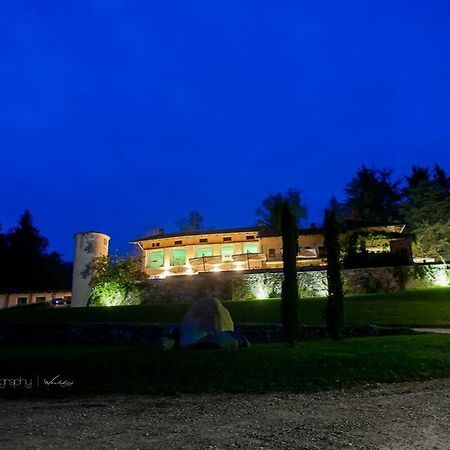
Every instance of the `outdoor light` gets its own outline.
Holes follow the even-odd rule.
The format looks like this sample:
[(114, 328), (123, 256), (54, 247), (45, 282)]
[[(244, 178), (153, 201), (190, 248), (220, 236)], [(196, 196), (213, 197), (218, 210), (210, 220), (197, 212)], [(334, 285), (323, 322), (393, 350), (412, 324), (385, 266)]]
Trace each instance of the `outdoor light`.
[(449, 279), (446, 272), (445, 267), (444, 269), (437, 271), (433, 284), (436, 286), (443, 287), (445, 287), (449, 285)]
[(257, 288), (256, 293), (256, 297), (258, 300), (265, 299), (268, 297), (268, 294), (265, 288), (260, 286), (260, 287)]

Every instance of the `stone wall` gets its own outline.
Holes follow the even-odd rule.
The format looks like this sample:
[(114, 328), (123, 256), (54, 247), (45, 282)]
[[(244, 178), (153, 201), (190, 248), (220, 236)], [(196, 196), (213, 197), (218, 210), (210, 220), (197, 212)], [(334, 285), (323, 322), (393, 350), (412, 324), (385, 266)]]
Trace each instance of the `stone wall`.
[[(163, 280), (154, 280), (146, 282), (145, 287), (144, 303), (169, 303), (192, 302), (199, 298), (212, 295), (223, 301), (228, 300), (249, 300), (280, 297), (283, 275), (281, 271), (257, 272), (235, 272), (202, 273), (197, 275), (187, 276), (169, 277)], [(435, 286), (448, 286), (450, 266), (443, 264), (429, 264), (398, 267), (384, 267), (343, 270), (344, 290), (348, 293), (365, 293), (430, 287)], [(322, 297), (327, 295), (326, 270), (304, 270), (298, 272), (298, 279), (299, 291), (302, 297)]]
[[(55, 323), (49, 324), (41, 322), (30, 323), (25, 327), (20, 323), (0, 323), (0, 345), (33, 344), (68, 344), (73, 345), (88, 344), (117, 345), (140, 344), (148, 344), (153, 345), (162, 334), (167, 325), (161, 324), (152, 324), (90, 323)], [(258, 324), (242, 324), (236, 323), (235, 329), (244, 334), (251, 343), (264, 342), (281, 342), (283, 338), (283, 329), (281, 325), (276, 323)], [(413, 330), (406, 328), (399, 328), (379, 327), (371, 325), (364, 326), (353, 326), (345, 327), (344, 336), (369, 336), (414, 334)], [(326, 329), (322, 326), (303, 326), (302, 331), (302, 338), (308, 340), (326, 337)]]

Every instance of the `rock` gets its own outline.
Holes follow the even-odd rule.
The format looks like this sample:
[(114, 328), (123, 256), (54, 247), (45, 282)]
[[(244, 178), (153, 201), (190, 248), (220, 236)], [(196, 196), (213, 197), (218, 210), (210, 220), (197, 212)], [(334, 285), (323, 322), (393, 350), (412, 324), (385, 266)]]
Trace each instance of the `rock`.
[(232, 332), (223, 331), (218, 333), (214, 335), (209, 338), (208, 342), (211, 347), (223, 349), (235, 349), (239, 348), (239, 342), (232, 334)]
[(194, 347), (197, 343), (203, 339), (216, 334), (222, 331), (234, 331), (234, 325), (229, 312), (216, 298), (207, 298), (194, 302), (186, 313), (180, 325), (180, 348)]
[(160, 350), (171, 350), (174, 348), (175, 344), (175, 340), (171, 338), (163, 336), (162, 336), (155, 342), (154, 347), (155, 349)]

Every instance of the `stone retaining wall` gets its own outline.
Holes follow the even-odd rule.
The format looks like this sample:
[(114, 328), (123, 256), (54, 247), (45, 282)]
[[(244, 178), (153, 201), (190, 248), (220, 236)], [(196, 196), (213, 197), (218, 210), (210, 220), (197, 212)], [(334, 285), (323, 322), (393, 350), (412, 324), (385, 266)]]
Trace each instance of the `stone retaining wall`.
[[(109, 323), (73, 324), (55, 323), (50, 325), (43, 323), (1, 323), (0, 328), (0, 345), (21, 344), (49, 344), (104, 345), (153, 344), (162, 334), (167, 325), (161, 324), (113, 324)], [(251, 343), (258, 343), (279, 342), (283, 341), (283, 330), (281, 324), (235, 324), (235, 329), (243, 333)], [(414, 334), (413, 330), (406, 328), (394, 328), (370, 326), (358, 326), (346, 327), (343, 333), (347, 336), (371, 336), (401, 334)], [(326, 334), (326, 327), (316, 326), (303, 326), (303, 339), (307, 340), (324, 338)]]
[[(191, 302), (203, 297), (214, 295), (220, 300), (249, 300), (280, 297), (283, 275), (281, 271), (263, 272), (237, 272), (203, 273), (192, 276), (169, 277), (163, 280), (154, 280), (146, 283), (145, 303), (164, 303)], [(345, 292), (350, 293), (364, 293), (410, 289), (449, 285), (449, 265), (441, 264), (426, 264), (398, 267), (384, 267), (342, 270)], [(327, 295), (327, 287), (326, 270), (303, 270), (298, 272), (298, 283), (301, 296), (306, 297), (322, 297)]]

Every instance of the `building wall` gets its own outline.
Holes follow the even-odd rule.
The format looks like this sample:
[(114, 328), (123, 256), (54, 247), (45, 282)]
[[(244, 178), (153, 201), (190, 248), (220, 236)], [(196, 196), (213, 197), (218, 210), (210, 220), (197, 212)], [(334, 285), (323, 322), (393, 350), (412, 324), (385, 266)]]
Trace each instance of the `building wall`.
[[(144, 269), (149, 276), (164, 278), (169, 275), (180, 274), (189, 274), (207, 271), (251, 270), (271, 268), (278, 268), (282, 266), (282, 241), (281, 236), (260, 236), (258, 230), (250, 230), (242, 232), (226, 232), (198, 235), (189, 235), (139, 241), (143, 253)], [(321, 265), (319, 258), (319, 249), (323, 244), (323, 236), (319, 234), (312, 235), (300, 235), (299, 240), (300, 252), (297, 265)], [(228, 262), (221, 257), (226, 246), (233, 246), (233, 255), (248, 255), (248, 246), (256, 246), (258, 257), (252, 251), (247, 258), (242, 257), (233, 262)], [(179, 248), (185, 251), (186, 264), (175, 266), (173, 256)], [(191, 259), (201, 257), (202, 250), (208, 250), (208, 257), (204, 259), (190, 262)], [(152, 260), (156, 264), (162, 267), (152, 267)]]
[[(144, 303), (181, 303), (192, 302), (204, 297), (213, 296), (222, 301), (235, 300), (249, 300), (273, 298), (280, 298), (283, 278), (283, 273), (278, 270), (257, 273), (241, 272), (202, 273), (194, 277), (169, 277), (163, 280), (147, 280), (147, 292)], [(398, 290), (449, 286), (450, 282), (449, 276), (450, 266), (443, 264), (426, 264), (395, 267), (382, 267), (342, 270), (345, 294), (367, 293)], [(326, 270), (311, 270), (299, 269), (297, 276), (299, 292), (301, 297), (325, 297), (328, 291)]]
[(45, 292), (36, 292), (0, 293), (0, 309), (17, 306), (18, 304), (18, 299), (26, 299), (27, 304), (32, 304), (40, 302), (48, 302), (55, 298), (71, 297), (71, 291), (47, 291)]

